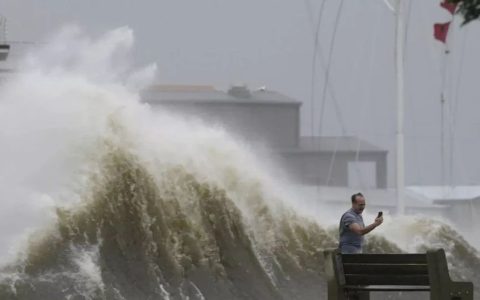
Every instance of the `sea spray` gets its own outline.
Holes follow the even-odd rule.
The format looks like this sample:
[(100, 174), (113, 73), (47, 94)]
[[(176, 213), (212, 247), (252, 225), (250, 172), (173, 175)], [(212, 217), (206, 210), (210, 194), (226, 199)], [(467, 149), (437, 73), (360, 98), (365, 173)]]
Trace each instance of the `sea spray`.
[[(246, 145), (233, 138), (221, 128), (214, 128), (165, 111), (153, 111), (139, 100), (139, 89), (148, 83), (153, 67), (137, 71), (128, 66), (128, 50), (133, 44), (133, 34), (127, 27), (107, 33), (98, 39), (90, 38), (77, 29), (67, 29), (38, 53), (27, 57), (19, 73), (14, 75), (0, 89), (0, 136), (5, 146), (0, 149), (2, 198), (1, 203), (1, 250), (4, 260), (0, 273), (0, 299), (319, 299), (326, 295), (323, 273), (323, 250), (336, 247), (337, 228), (314, 218), (304, 216), (289, 205), (288, 186), (275, 179), (264, 161)], [(435, 247), (446, 247), (454, 275), (471, 280), (478, 286), (480, 281), (475, 275), (479, 261), (478, 253), (451, 228), (434, 221), (407, 220), (398, 222), (408, 236), (415, 237), (415, 248), (396, 240), (394, 229), (387, 229), (379, 235), (371, 235), (365, 249), (371, 252), (423, 251)]]

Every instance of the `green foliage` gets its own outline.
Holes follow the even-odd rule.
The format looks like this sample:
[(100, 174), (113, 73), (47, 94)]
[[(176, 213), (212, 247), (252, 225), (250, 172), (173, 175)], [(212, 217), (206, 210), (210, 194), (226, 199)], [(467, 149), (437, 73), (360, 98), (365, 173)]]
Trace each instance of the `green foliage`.
[(461, 14), (464, 18), (464, 25), (474, 20), (476, 20), (480, 18), (480, 0), (449, 0), (449, 2), (454, 3), (458, 3), (459, 5), (457, 12), (457, 13)]

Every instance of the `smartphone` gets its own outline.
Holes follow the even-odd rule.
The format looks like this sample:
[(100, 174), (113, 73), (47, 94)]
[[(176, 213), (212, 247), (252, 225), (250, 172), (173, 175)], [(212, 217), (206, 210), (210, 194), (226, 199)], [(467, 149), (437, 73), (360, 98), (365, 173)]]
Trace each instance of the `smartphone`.
[(378, 218), (379, 218), (383, 216), (383, 212), (381, 211), (379, 211), (377, 217)]

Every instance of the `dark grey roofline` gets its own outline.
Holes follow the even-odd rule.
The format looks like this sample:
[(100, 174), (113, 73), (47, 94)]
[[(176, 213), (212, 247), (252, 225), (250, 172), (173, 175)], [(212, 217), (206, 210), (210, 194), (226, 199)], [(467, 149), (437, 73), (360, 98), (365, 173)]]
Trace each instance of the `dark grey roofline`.
[(238, 103), (245, 104), (252, 103), (259, 104), (263, 103), (268, 104), (272, 103), (275, 104), (283, 103), (294, 104), (300, 106), (302, 103), (290, 97), (274, 91), (252, 91), (249, 97), (239, 97), (223, 91), (216, 90), (212, 88), (213, 89), (197, 90), (180, 90), (166, 91), (151, 89), (146, 89), (141, 92), (141, 97), (144, 102), (155, 103), (197, 103), (207, 104), (214, 103)]
[[(444, 209), (449, 206), (438, 204), (434, 204), (416, 203), (412, 200), (409, 204), (406, 205), (406, 208), (419, 209), (423, 208), (436, 209)], [(379, 208), (397, 208), (397, 204), (395, 202), (393, 203), (379, 203), (375, 201), (376, 202), (369, 202), (369, 205), (372, 206)], [(340, 202), (337, 200), (323, 200), (322, 202), (330, 204), (337, 204)], [(346, 200), (341, 200), (344, 201)]]
[(299, 148), (283, 149), (288, 152), (304, 153), (323, 153), (321, 152), (331, 153), (335, 152), (342, 153), (355, 153), (359, 152), (366, 153), (375, 153), (377, 154), (382, 153), (387, 154), (388, 150), (379, 147), (372, 144), (371, 143), (353, 136), (334, 136), (336, 137), (328, 136), (319, 137), (317, 136), (313, 137), (305, 136), (299, 138)]
[(148, 97), (143, 97), (140, 101), (154, 105), (171, 104), (177, 105), (180, 104), (193, 104), (198, 103), (210, 105), (227, 104), (231, 104), (250, 105), (254, 104), (256, 105), (260, 104), (265, 105), (276, 105), (274, 106), (283, 105), (296, 106), (300, 106), (303, 104), (300, 102), (283, 102), (267, 101), (261, 100), (261, 101), (253, 99), (254, 100), (226, 99), (224, 101), (214, 100), (206, 100), (190, 99), (174, 100), (170, 100), (166, 99), (166, 100), (155, 99)]
[(442, 204), (451, 204), (469, 202), (475, 201), (480, 201), (480, 197), (475, 197), (473, 198), (455, 199), (439, 199), (433, 200), (433, 203)]
[(340, 149), (334, 150), (317, 150), (307, 149), (293, 148), (291, 149), (280, 149), (278, 152), (282, 154), (308, 154), (323, 153), (327, 153), (329, 154), (334, 152), (338, 153), (347, 154), (357, 154), (355, 153), (359, 152), (362, 154), (379, 154), (388, 155), (388, 150), (382, 150), (384, 149), (376, 150), (367, 150), (359, 149), (359, 151), (349, 150), (344, 150)]

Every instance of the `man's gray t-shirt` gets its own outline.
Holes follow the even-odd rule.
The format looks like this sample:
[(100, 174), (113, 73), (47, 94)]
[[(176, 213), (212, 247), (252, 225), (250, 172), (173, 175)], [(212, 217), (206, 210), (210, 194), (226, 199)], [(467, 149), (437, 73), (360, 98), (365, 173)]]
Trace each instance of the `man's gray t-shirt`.
[(340, 239), (340, 249), (344, 245), (349, 245), (357, 247), (361, 247), (363, 242), (363, 236), (355, 233), (350, 230), (349, 227), (351, 224), (356, 223), (360, 225), (363, 229), (365, 226), (361, 214), (357, 214), (353, 209), (350, 209), (346, 212), (345, 212), (341, 218), (339, 227)]

